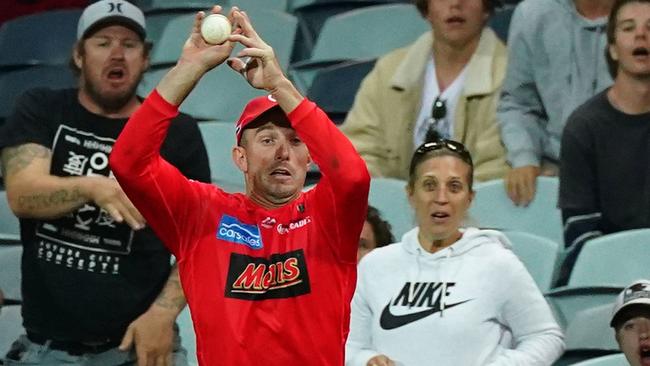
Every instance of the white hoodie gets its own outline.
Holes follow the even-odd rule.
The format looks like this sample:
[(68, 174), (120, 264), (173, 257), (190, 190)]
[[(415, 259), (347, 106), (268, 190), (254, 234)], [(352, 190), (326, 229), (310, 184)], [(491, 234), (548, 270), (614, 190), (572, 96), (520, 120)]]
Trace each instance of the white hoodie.
[(417, 238), (418, 227), (404, 234), (400, 243), (376, 249), (365, 256), (359, 264), (357, 288), (352, 302), (351, 325), (346, 348), (346, 366), (366, 366), (368, 360), (382, 353), (403, 366), (440, 366), (523, 365), (527, 366), (550, 365), (564, 352), (563, 335), (548, 305), (530, 275), (512, 251), (506, 236), (496, 231), (467, 228), (458, 242), (435, 253), (429, 253), (421, 247)]

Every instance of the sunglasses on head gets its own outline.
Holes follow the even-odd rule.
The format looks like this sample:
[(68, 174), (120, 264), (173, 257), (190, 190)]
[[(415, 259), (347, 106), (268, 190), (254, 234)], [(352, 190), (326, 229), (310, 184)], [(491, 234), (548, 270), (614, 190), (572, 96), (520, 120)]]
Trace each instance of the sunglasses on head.
[(414, 157), (416, 156), (423, 155), (429, 152), (442, 149), (446, 149), (454, 153), (466, 163), (473, 167), (472, 159), (469, 152), (462, 143), (453, 140), (443, 139), (438, 139), (433, 141), (427, 142), (419, 146), (414, 153)]

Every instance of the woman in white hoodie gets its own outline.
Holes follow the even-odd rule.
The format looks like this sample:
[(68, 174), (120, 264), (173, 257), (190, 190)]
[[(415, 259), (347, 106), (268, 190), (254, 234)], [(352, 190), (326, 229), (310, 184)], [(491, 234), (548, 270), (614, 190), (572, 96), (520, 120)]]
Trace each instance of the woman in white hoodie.
[(371, 251), (360, 263), (357, 287), (352, 303), (351, 326), (346, 348), (346, 366), (412, 366), (551, 365), (564, 351), (563, 335), (546, 302), (530, 275), (512, 251), (507, 238), (497, 231), (460, 227), (474, 196), (472, 188), (473, 167), (471, 157), (462, 144), (448, 139), (422, 144), (415, 152), (411, 160), (407, 190), (408, 199), (415, 210), (418, 226), (404, 235), (401, 242)]

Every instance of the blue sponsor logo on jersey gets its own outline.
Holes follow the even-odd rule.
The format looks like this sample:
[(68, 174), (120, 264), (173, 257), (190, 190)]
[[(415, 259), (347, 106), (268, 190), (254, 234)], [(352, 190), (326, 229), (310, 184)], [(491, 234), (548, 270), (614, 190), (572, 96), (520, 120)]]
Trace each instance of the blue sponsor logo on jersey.
[(219, 224), (217, 232), (217, 237), (222, 240), (245, 245), (253, 249), (261, 249), (263, 246), (258, 226), (254, 225), (244, 224), (240, 222), (234, 217), (227, 215), (223, 215)]

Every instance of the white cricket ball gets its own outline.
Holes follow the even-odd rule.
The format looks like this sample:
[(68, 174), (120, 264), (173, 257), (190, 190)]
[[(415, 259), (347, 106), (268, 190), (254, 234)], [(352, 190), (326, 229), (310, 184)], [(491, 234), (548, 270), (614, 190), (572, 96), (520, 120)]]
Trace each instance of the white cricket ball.
[(204, 40), (208, 43), (217, 45), (225, 42), (232, 31), (231, 24), (227, 17), (220, 14), (212, 14), (203, 19), (201, 27), (201, 33)]

